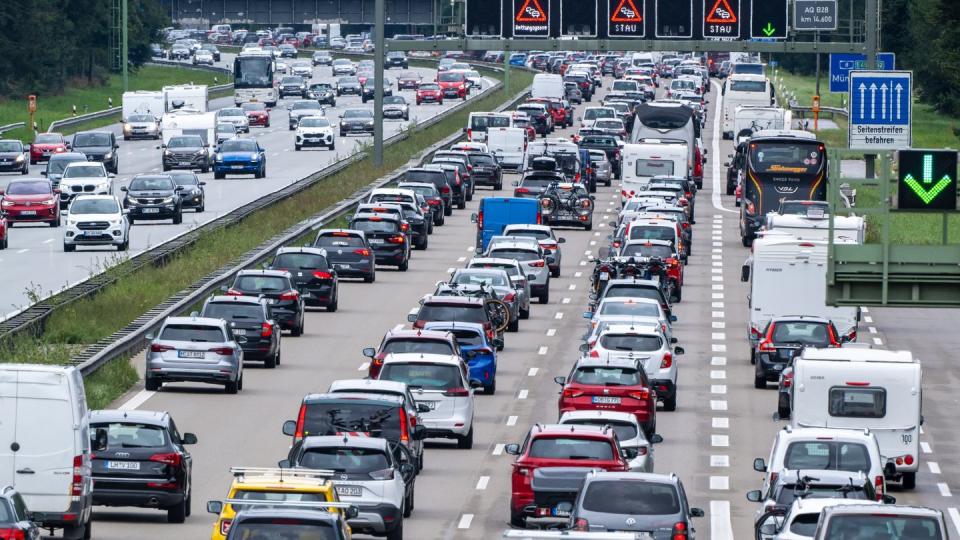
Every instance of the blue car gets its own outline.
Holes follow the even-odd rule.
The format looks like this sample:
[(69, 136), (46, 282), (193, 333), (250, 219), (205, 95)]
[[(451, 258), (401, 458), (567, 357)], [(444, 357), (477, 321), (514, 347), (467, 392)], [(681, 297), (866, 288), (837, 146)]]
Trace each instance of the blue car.
[(484, 393), (493, 395), (496, 391), (496, 379), (497, 365), (496, 350), (500, 344), (500, 338), (489, 340), (486, 335), (482, 324), (478, 323), (441, 321), (426, 323), (424, 330), (446, 331), (454, 334), (462, 352), (468, 363), (469, 369), (469, 379), (482, 381)]
[(527, 55), (526, 53), (512, 53), (509, 59), (509, 64), (513, 66), (520, 66), (522, 67), (526, 65)]
[(252, 174), (257, 178), (264, 178), (266, 174), (266, 156), (265, 151), (255, 139), (231, 139), (223, 142), (216, 153), (213, 167), (215, 179), (223, 179), (228, 174)]

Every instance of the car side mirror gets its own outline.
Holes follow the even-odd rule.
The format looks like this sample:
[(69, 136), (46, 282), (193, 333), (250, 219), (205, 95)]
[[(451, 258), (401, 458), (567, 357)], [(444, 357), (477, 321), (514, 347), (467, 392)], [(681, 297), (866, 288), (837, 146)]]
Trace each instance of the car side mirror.
[(616, 228), (618, 225), (617, 221), (611, 221), (607, 224), (611, 227)]
[(563, 376), (558, 376), (554, 378), (554, 382), (555, 382), (559, 385), (563, 386), (566, 382), (566, 378)]
[(692, 517), (701, 518), (699, 517), (704, 517), (705, 514), (703, 510), (699, 508), (691, 508), (690, 511), (690, 516)]
[(775, 521), (769, 520), (771, 521), (766, 521), (761, 525), (759, 527), (759, 534), (762, 536), (776, 536), (778, 527)]
[(469, 381), (469, 385), (471, 389), (478, 389), (483, 387), (483, 384), (481, 380), (477, 379), (472, 379)]
[(476, 213), (472, 213), (470, 219), (471, 223), (478, 223), (479, 219), (478, 214)]
[(475, 350), (465, 351), (465, 355), (468, 359), (472, 359), (475, 358), (477, 354)]
[(767, 468), (765, 462), (763, 458), (755, 458), (753, 465), (755, 471), (760, 472), (766, 472)]
[(47, 176), (47, 171), (41, 171), (40, 175), (41, 174), (43, 176)]
[(291, 468), (292, 464), (290, 460), (288, 459), (285, 459), (278, 461), (278, 467), (281, 468)]
[(183, 434), (181, 442), (185, 445), (192, 445), (198, 443), (198, 439), (196, 435), (188, 432)]
[(356, 506), (351, 506), (346, 509), (345, 516), (347, 520), (356, 519), (359, 515), (359, 508)]
[(507, 444), (504, 448), (505, 453), (512, 455), (520, 455), (520, 445), (515, 443), (510, 443), (512, 444)]
[(417, 321), (417, 314), (408, 314), (407, 317), (408, 322), (410, 322), (412, 323)]
[(589, 352), (590, 348), (590, 347), (587, 343), (583, 343), (578, 348), (580, 352), (585, 353)]
[(561, 237), (557, 239), (557, 243), (559, 244), (563, 244), (566, 243), (566, 239), (563, 237)]
[(762, 494), (760, 490), (753, 490), (746, 493), (746, 499), (751, 502), (759, 503), (762, 499)]
[(590, 320), (591, 319), (592, 319), (594, 314), (593, 313), (588, 311), (589, 312), (583, 312), (582, 314), (582, 318)]
[(547, 256), (545, 259), (547, 264), (555, 264), (556, 262), (556, 258), (552, 256)]
[(151, 333), (150, 333), (145, 336), (145, 338), (146, 340), (151, 341), (155, 339), (157, 339), (156, 338), (155, 334)]
[(659, 434), (655, 433), (649, 437), (649, 442), (652, 444), (659, 444), (663, 442), (664, 441), (663, 437)]
[[(686, 350), (682, 347), (679, 347), (679, 346), (674, 348), (674, 354), (677, 355), (684, 355)], [(677, 338), (672, 338), (675, 339)]]
[(123, 186), (119, 189), (123, 192), (128, 192), (128, 188), (125, 186)]
[(296, 433), (296, 421), (290, 420), (285, 421), (282, 427), (282, 434), (289, 436), (294, 436)]
[(207, 183), (202, 181), (200, 182), (199, 183), (200, 186), (205, 186), (206, 184)]
[(212, 500), (207, 502), (206, 507), (208, 513), (215, 514), (219, 515), (223, 509), (223, 503), (218, 500)]
[(193, 311), (190, 313), (190, 317), (199, 317), (200, 315), (201, 314), (197, 311)]
[(166, 145), (160, 144), (162, 145), (158, 145), (154, 148), (159, 149), (165, 149), (166, 147)]
[(520, 184), (520, 182), (518, 181), (512, 181), (511, 184), (514, 187), (518, 187)]
[(670, 315), (669, 317), (669, 321), (672, 322), (677, 322), (678, 319), (676, 315)]
[(415, 471), (414, 467), (410, 462), (401, 464), (399, 469), (401, 476), (408, 477), (412, 475)]
[(372, 358), (375, 356), (376, 352), (375, 348), (370, 347), (362, 349), (362, 353), (364, 357)]
[(748, 282), (750, 278), (750, 264), (744, 264), (741, 268), (741, 273), (740, 280), (743, 282)]
[(420, 413), (429, 413), (431, 409), (430, 408), (429, 406), (424, 403), (418, 403), (417, 406), (417, 411)]
[(116, 174), (112, 173), (108, 173), (108, 178), (115, 178), (116, 176)]

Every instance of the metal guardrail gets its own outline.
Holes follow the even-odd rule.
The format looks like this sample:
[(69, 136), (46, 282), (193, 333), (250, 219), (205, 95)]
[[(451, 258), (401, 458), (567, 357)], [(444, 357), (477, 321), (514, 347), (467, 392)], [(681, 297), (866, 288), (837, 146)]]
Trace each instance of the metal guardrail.
[(4, 133), (7, 131), (26, 127), (26, 122), (19, 122), (10, 124), (0, 126), (0, 134)]

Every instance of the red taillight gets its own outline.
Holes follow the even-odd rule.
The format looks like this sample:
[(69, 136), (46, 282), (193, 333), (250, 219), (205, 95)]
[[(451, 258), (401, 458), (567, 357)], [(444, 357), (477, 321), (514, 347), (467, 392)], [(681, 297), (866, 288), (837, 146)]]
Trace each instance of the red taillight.
[(769, 340), (763, 340), (758, 346), (758, 351), (763, 352), (774, 352), (777, 350)]
[(665, 353), (663, 357), (661, 362), (660, 369), (666, 369), (672, 366), (672, 353)]
[(405, 408), (401, 407), (400, 410), (400, 441), (404, 442), (408, 442), (409, 440), (408, 417)]
[(369, 249), (365, 248), (361, 248), (354, 250), (354, 252), (353, 253), (361, 256), (366, 257), (370, 256), (371, 252)]
[(402, 223), (401, 226), (401, 231), (402, 231), (406, 232), (410, 230), (410, 227), (408, 223)]
[(151, 347), (151, 352), (164, 352), (168, 351), (173, 350), (173, 347), (168, 345), (156, 344), (152, 344)]
[(788, 371), (790, 372), (787, 372), (783, 375), (782, 384), (784, 388), (790, 388), (792, 385), (793, 374), (792, 371)]
[(324, 279), (326, 280), (333, 279), (333, 275), (331, 273), (323, 271), (315, 271), (313, 274), (314, 278), (319, 279)]
[(513, 302), (515, 299), (515, 294), (513, 293), (508, 293), (503, 299), (504, 302)]
[(543, 268), (545, 265), (545, 261), (541, 259), (541, 260), (534, 261), (529, 263), (530, 267)]
[(884, 493), (885, 487), (884, 478), (881, 474), (875, 477), (875, 489), (877, 500), (881, 500)]
[(557, 249), (558, 245), (555, 243), (542, 243), (541, 246), (544, 250), (553, 250)]
[(231, 288), (226, 291), (226, 295), (231, 296), (242, 296), (245, 294), (242, 292), (232, 288)]
[(427, 201), (428, 205), (434, 206), (438, 206), (440, 205), (442, 201), (439, 199), (431, 199)]
[(648, 400), (650, 397), (650, 390), (645, 388), (635, 391), (628, 392), (628, 396), (638, 400)]
[(494, 351), (490, 348), (486, 347), (482, 347), (480, 348), (474, 349), (475, 353), (480, 354), (493, 354)]
[(461, 387), (451, 388), (445, 391), (443, 395), (447, 397), (466, 397), (470, 395), (468, 389)]
[(693, 170), (693, 175), (696, 177), (701, 177), (703, 174), (703, 164), (702, 155), (700, 149), (696, 147), (695, 152), (695, 160)]
[(754, 326), (751, 326), (750, 330), (751, 334), (751, 338), (758, 339), (763, 336), (762, 335), (761, 330)]
[(298, 300), (300, 296), (298, 291), (292, 290), (294, 291), (287, 291), (280, 295), (279, 300), (284, 301), (293, 301)]
[(582, 396), (584, 393), (583, 391), (575, 388), (571, 388), (567, 387), (569, 388), (564, 388), (562, 393), (562, 397), (567, 398), (574, 398)]
[(387, 241), (388, 243), (397, 244), (402, 244), (406, 241), (405, 236), (401, 235), (396, 235), (388, 238), (387, 237)]
[(304, 436), (304, 429), (306, 409), (306, 405), (302, 404), (298, 414), (298, 416), (295, 433), (295, 439), (298, 440), (302, 439)]
[(178, 453), (161, 453), (150, 456), (149, 461), (157, 462), (172, 466), (179, 466), (181, 463), (181, 455)]
[(229, 347), (218, 347), (216, 348), (212, 348), (207, 351), (220, 355), (225, 356), (232, 356), (235, 352), (233, 348)]
[(9, 529), (0, 529), (0, 540), (25, 540), (26, 538), (24, 530), (11, 528)]
[(579, 172), (575, 174), (574, 180), (575, 182), (579, 182), (581, 177), (580, 173)]
[(599, 353), (598, 351), (594, 349), (589, 352), (588, 356), (592, 358), (599, 358)]
[(472, 140), (472, 129), (470, 129), (468, 128), (467, 132), (467, 136), (468, 140)]
[(484, 214), (482, 210), (481, 209), (478, 213), (478, 218), (477, 222), (478, 228), (482, 229), (483, 226)]
[(222, 536), (226, 537), (229, 531), (230, 527), (232, 523), (232, 520), (222, 520), (220, 526), (220, 531)]
[(575, 530), (580, 531), (589, 531), (589, 524), (587, 520), (583, 518), (578, 518), (574, 525)]
[(84, 483), (83, 478), (83, 455), (76, 455), (73, 460), (73, 465), (71, 489), (71, 496), (75, 497), (79, 497), (83, 495), (83, 487)]
[(688, 540), (688, 527), (686, 522), (678, 522), (673, 525), (671, 540)]
[(451, 189), (450, 189), (449, 185), (446, 184), (441, 187), (441, 193), (450, 193)]
[(690, 205), (686, 198), (680, 198), (678, 201), (680, 206), (683, 207)]
[(268, 337), (272, 336), (273, 330), (273, 325), (267, 322), (261, 323), (261, 330), (260, 337)]
[(520, 187), (519, 187), (515, 189), (515, 193), (517, 194), (524, 193), (530, 193), (530, 190), (526, 188)]

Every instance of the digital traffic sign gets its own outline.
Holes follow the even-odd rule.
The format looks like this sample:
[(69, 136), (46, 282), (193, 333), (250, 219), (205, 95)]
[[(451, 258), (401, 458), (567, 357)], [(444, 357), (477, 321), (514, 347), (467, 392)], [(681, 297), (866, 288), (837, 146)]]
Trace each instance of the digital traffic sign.
[(503, 34), (503, 3), (494, 3), (493, 7), (488, 0), (466, 0), (466, 9), (465, 13), (466, 27), (466, 35), (473, 36), (501, 37)]
[(693, 37), (693, 0), (657, 0), (655, 4), (655, 34), (657, 38), (669, 38), (673, 39), (682, 38), (688, 39)]
[(751, 0), (751, 26), (750, 37), (764, 39), (783, 39), (787, 38), (788, 16), (788, 0)]
[(598, 6), (598, 2), (594, 0), (590, 1), (578, 0), (561, 0), (560, 7), (560, 34), (566, 36), (597, 37)]
[(899, 155), (898, 209), (915, 210), (957, 210), (957, 171), (958, 161), (957, 152), (953, 150), (900, 150)]
[(550, 0), (512, 0), (513, 26), (513, 36), (520, 37), (548, 37), (550, 33)]
[(606, 13), (608, 25), (608, 37), (622, 37), (643, 38), (645, 34), (645, 27), (646, 17), (644, 0), (606, 0), (608, 9)]
[(704, 0), (703, 29), (703, 38), (708, 39), (740, 39), (740, 23), (741, 17), (740, 0)]

